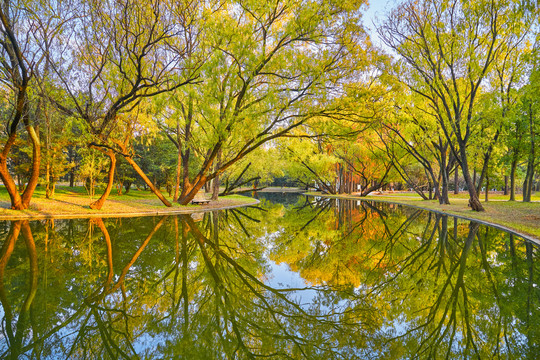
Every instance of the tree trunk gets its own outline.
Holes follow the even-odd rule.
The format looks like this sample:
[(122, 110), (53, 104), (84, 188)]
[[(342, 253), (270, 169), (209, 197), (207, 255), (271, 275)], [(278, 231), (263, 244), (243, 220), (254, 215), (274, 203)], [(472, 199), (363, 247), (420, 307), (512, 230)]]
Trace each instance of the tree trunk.
[(50, 196), (51, 194), (51, 198), (54, 198), (55, 196), (55, 190), (57, 181), (56, 180), (54, 176), (54, 174), (52, 174), (51, 191)]
[(145, 183), (151, 190), (161, 201), (164, 205), (168, 207), (172, 207), (172, 205), (162, 194), (153, 184), (142, 170), (131, 157), (127, 156), (123, 156), (126, 160), (143, 180)]
[(132, 157), (127, 154), (127, 145), (120, 142), (114, 142), (122, 151), (122, 155), (124, 158), (132, 167), (145, 183), (145, 187), (148, 186), (151, 190), (160, 200), (164, 205), (168, 207), (172, 207), (172, 205), (163, 195), (160, 191), (158, 187), (154, 186), (154, 184), (146, 175), (138, 165), (133, 159)]
[(30, 201), (37, 185), (39, 180), (39, 173), (41, 161), (41, 146), (39, 138), (33, 126), (29, 125), (25, 125), (26, 129), (29, 136), (31, 140), (33, 149), (33, 155), (31, 173), (28, 183), (21, 197), (22, 204), (25, 210), (29, 207)]
[(46, 153), (45, 176), (46, 191), (45, 192), (46, 199), (51, 199), (53, 195), (51, 191), (51, 153), (50, 151), (51, 133), (49, 117), (47, 116), (45, 117), (46, 121), (46, 143), (45, 147)]
[(24, 209), (22, 203), (21, 197), (18, 191), (17, 186), (14, 181), (7, 167), (7, 156), (16, 138), (16, 134), (12, 133), (8, 138), (5, 145), (3, 150), (0, 154), (0, 177), (10, 197), (12, 209), (20, 210)]
[[(28, 117), (29, 115), (27, 91), (32, 72), (27, 69), (25, 60), (15, 34), (13, 30), (9, 13), (6, 13), (4, 7), (0, 7), (0, 16), (3, 27), (4, 40), (3, 47), (7, 52), (7, 56), (2, 60), (12, 65), (12, 71), (8, 71), (7, 83), (13, 90), (14, 99), (13, 108), (10, 115), (8, 130), (8, 138), (0, 155), (0, 177), (10, 197), (12, 209), (22, 210), (28, 207), (39, 177), (40, 158), (41, 152), (39, 138), (34, 129), (30, 124)], [(18, 192), (15, 184), (7, 166), (7, 157), (16, 138), (17, 127), (22, 119), (26, 130), (32, 142), (33, 150), (32, 169), (28, 185), (21, 196)]]
[(508, 177), (506, 174), (504, 177), (504, 184), (505, 182), (504, 189), (504, 195), (508, 195)]
[(338, 164), (338, 179), (337, 190), (339, 194), (342, 194), (343, 192), (343, 170), (341, 164)]
[[(480, 192), (484, 177), (487, 177), (488, 170), (489, 166), (489, 163), (494, 146), (497, 142), (500, 134), (500, 127), (496, 132), (492, 142), (489, 144), (488, 148), (484, 154), (484, 156), (482, 168), (481, 172), (477, 186), (477, 193), (481, 193)], [(486, 190), (487, 188), (487, 180), (486, 182)]]
[(459, 194), (459, 166), (456, 164), (454, 175), (454, 184), (455, 188), (454, 190), (454, 194)]
[(192, 184), (188, 182), (187, 184), (184, 182), (182, 193), (179, 198), (178, 201), (181, 205), (186, 205), (190, 203), (200, 189), (203, 188), (204, 184), (206, 181), (206, 177), (201, 177), (201, 179), (193, 184)]
[(529, 202), (531, 201), (534, 176), (535, 171), (534, 167), (535, 157), (535, 138), (533, 117), (532, 104), (529, 104), (529, 117), (530, 139), (530, 147), (527, 165), (527, 170), (523, 187), (523, 202)]
[[(479, 200), (478, 194), (476, 190), (475, 184), (470, 174), (468, 164), (468, 160), (466, 152), (466, 144), (462, 141), (458, 141), (459, 149), (460, 164), (462, 169), (462, 173), (468, 190), (469, 196), (469, 205), (473, 211), (485, 211), (481, 204)], [(474, 171), (474, 172), (476, 176), (476, 171)]]
[(20, 174), (17, 174), (17, 178), (18, 190), (21, 194), (22, 192), (23, 190), (24, 192), (24, 181), (22, 179)]
[(471, 178), (468, 167), (467, 157), (466, 150), (464, 144), (460, 144), (460, 152), (462, 172), (468, 189), (469, 195), (469, 204), (474, 211), (485, 211), (482, 205), (479, 200), (474, 183)]
[[(181, 205), (188, 205), (200, 189), (204, 186), (207, 181), (211, 180), (208, 174), (217, 156), (221, 150), (221, 144), (219, 141), (207, 155), (203, 165), (199, 172), (196, 176), (193, 181), (190, 180), (188, 168), (189, 160), (189, 151), (187, 151), (182, 156), (182, 161), (184, 170), (183, 173), (183, 186), (181, 194), (178, 201)], [(224, 168), (213, 173), (212, 176), (214, 177), (220, 174), (220, 173), (226, 169)]]
[(27, 209), (29, 206), (31, 198), (39, 179), (39, 172), (41, 157), (41, 152), (39, 139), (33, 127), (34, 126), (27, 125), (26, 129), (32, 142), (33, 149), (33, 153), (31, 173), (28, 183), (22, 195), (19, 194), (17, 187), (7, 167), (7, 156), (16, 138), (16, 133), (13, 132), (9, 137), (0, 156), (0, 177), (10, 197), (12, 209), (21, 210)]
[(69, 185), (72, 189), (74, 186), (74, 171), (75, 170), (71, 169), (69, 175), (69, 184), (71, 185)]
[(513, 160), (511, 165), (510, 180), (510, 197), (509, 201), (515, 201), (515, 176), (517, 165), (517, 156), (515, 156)]
[[(212, 195), (211, 200), (218, 200), (219, 193), (220, 187), (220, 175), (217, 175), (213, 180), (213, 191)], [(221, 166), (221, 162), (222, 150), (219, 150), (216, 161), (216, 166), (214, 167), (215, 171)]]
[(179, 194), (180, 182), (181, 178), (182, 158), (181, 148), (179, 145), (178, 152), (177, 162), (176, 173), (176, 178), (174, 192), (173, 198), (173, 202), (176, 202), (178, 198)]
[(124, 183), (124, 187), (125, 191), (124, 194), (128, 194), (132, 185), (132, 182), (130, 181), (125, 181)]
[(50, 180), (50, 163), (49, 156), (47, 156), (47, 160), (45, 168), (45, 177), (46, 189), (45, 193), (46, 199), (51, 199)]
[(486, 177), (486, 181), (485, 198), (485, 202), (488, 202), (489, 185), (489, 176), (486, 170), (485, 179)]
[(123, 183), (123, 181), (119, 180), (117, 184), (116, 183), (117, 195), (122, 195)]
[(534, 168), (532, 164), (534, 160), (529, 159), (527, 166), (527, 170), (525, 178), (523, 185), (523, 202), (531, 202), (534, 172)]
[(439, 198), (439, 203), (442, 204), (450, 204), (449, 199), (448, 193), (449, 177), (446, 161), (446, 152), (447, 146), (445, 149), (441, 151), (441, 164), (440, 173), (442, 178), (441, 191)]
[(98, 200), (90, 204), (90, 208), (96, 210), (100, 210), (108, 197), (113, 187), (114, 183), (114, 177), (116, 166), (116, 154), (111, 150), (106, 151), (102, 151), (110, 158), (110, 166), (108, 174), (108, 182), (104, 192)]
[(441, 188), (441, 196), (439, 200), (440, 205), (441, 204), (450, 204), (448, 192), (448, 173), (447, 175), (444, 169), (443, 172)]

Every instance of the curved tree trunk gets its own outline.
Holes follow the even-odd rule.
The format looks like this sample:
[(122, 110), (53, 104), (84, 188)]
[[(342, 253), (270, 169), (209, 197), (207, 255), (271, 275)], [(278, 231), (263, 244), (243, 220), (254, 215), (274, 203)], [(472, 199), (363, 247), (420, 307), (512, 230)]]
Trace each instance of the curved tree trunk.
[(102, 218), (91, 219), (91, 223), (95, 223), (99, 228), (103, 234), (106, 246), (107, 252), (107, 266), (108, 270), (107, 274), (107, 278), (101, 287), (97, 289), (94, 293), (86, 298), (86, 301), (89, 303), (96, 302), (102, 299), (102, 295), (106, 293), (110, 286), (112, 282), (114, 273), (113, 266), (112, 244), (111, 241), (110, 236), (103, 222)]
[(0, 156), (0, 177), (10, 197), (12, 209), (20, 210), (24, 209), (22, 204), (22, 200), (15, 183), (7, 167), (7, 157), (16, 138), (16, 133), (12, 133), (8, 138)]
[(106, 151), (102, 151), (110, 158), (110, 166), (108, 174), (108, 182), (106, 188), (104, 192), (98, 200), (94, 202), (89, 205), (91, 209), (100, 210), (108, 197), (113, 187), (114, 183), (114, 176), (116, 165), (116, 154), (111, 150)]
[(32, 142), (33, 148), (33, 154), (31, 174), (30, 178), (26, 187), (21, 197), (22, 202), (22, 206), (26, 209), (29, 207), (30, 201), (37, 185), (39, 180), (39, 175), (41, 159), (41, 146), (39, 138), (33, 126), (27, 124), (26, 129), (30, 138)]
[(12, 133), (9, 137), (0, 156), (0, 177), (10, 197), (11, 203), (11, 208), (17, 210), (23, 210), (29, 208), (30, 201), (39, 179), (39, 172), (41, 157), (41, 152), (39, 139), (33, 127), (34, 126), (27, 126), (26, 128), (33, 145), (33, 154), (31, 174), (28, 183), (22, 195), (19, 194), (17, 187), (7, 167), (7, 157), (16, 138), (16, 133)]

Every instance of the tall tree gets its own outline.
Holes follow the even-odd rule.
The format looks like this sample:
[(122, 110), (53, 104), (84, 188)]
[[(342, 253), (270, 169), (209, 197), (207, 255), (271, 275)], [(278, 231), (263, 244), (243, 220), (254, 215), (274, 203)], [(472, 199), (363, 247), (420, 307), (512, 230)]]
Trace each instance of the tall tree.
[[(359, 7), (362, 2), (292, 1), (275, 2), (271, 4), (265, 1), (241, 1), (229, 2), (212, 15), (205, 24), (207, 31), (205, 35), (204, 50), (208, 55), (206, 63), (200, 73), (205, 82), (177, 97), (185, 115), (181, 148), (183, 188), (178, 201), (186, 205), (206, 183), (218, 176), (249, 153), (268, 142), (288, 134), (293, 130), (316, 116), (339, 116), (343, 114), (343, 106), (335, 102), (344, 81), (349, 80), (354, 71), (365, 66), (367, 39), (359, 22)], [(201, 160), (199, 168), (194, 174), (189, 172), (194, 147), (199, 149), (198, 154)], [(221, 153), (221, 161), (216, 160)]]
[(402, 69), (399, 79), (413, 91), (425, 99), (427, 108), (434, 113), (436, 119), (450, 144), (452, 151), (462, 170), (469, 193), (471, 208), (476, 211), (484, 211), (470, 174), (467, 148), (475, 126), (474, 118), (478, 96), (482, 90), (482, 86), (494, 63), (505, 51), (510, 51), (507, 45), (513, 32), (519, 31), (525, 15), (517, 2), (509, 1), (470, 1), (454, 0), (449, 2), (436, 0), (425, 0), (420, 2), (407, 1), (394, 9), (385, 21), (377, 27), (383, 42), (399, 55), (399, 63)]
[[(39, 60), (39, 54), (36, 50), (33, 37), (27, 33), (33, 29), (36, 19), (19, 8), (13, 2), (5, 0), (0, 5), (0, 39), (1, 62), (0, 75), (4, 94), (3, 99), (7, 121), (5, 125), (7, 132), (7, 137), (0, 153), (0, 177), (10, 197), (12, 209), (22, 210), (27, 209), (36, 186), (38, 182), (41, 153), (39, 135), (30, 116), (29, 92), (34, 68)], [(22, 123), (32, 144), (32, 162), (31, 175), (23, 193), (19, 194), (14, 180), (8, 169), (9, 155)]]
[[(92, 136), (89, 145), (102, 152), (110, 158), (109, 180), (103, 196), (89, 206), (100, 209), (113, 186), (115, 157), (119, 154), (129, 162), (133, 155), (118, 145), (123, 143), (111, 140), (116, 132), (122, 132), (119, 137), (123, 140), (125, 127), (118, 124), (118, 115), (136, 109), (143, 100), (171, 91), (194, 81), (196, 77), (196, 66), (191, 66), (186, 60), (186, 55), (196, 44), (196, 34), (193, 30), (198, 3), (194, 1), (167, 1), (155, 0), (147, 2), (131, 1), (105, 2), (94, 0), (81, 0), (76, 2), (70, 30), (57, 44), (49, 59), (61, 86), (65, 89), (67, 101), (57, 96), (51, 100), (62, 110), (85, 121)], [(148, 180), (150, 186), (165, 205), (172, 206)], [(137, 164), (132, 160), (131, 165)]]

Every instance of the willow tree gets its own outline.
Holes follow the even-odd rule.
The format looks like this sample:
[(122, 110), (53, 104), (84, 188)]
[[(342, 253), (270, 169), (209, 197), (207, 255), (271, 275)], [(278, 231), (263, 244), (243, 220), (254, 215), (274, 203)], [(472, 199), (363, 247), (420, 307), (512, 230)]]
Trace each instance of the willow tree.
[(120, 124), (119, 115), (136, 111), (142, 101), (179, 88), (194, 81), (196, 77), (196, 66), (187, 65), (186, 56), (196, 44), (197, 33), (194, 29), (198, 3), (193, 1), (175, 1), (155, 0), (147, 2), (129, 0), (117, 1), (78, 0), (73, 3), (73, 18), (61, 41), (57, 43), (50, 54), (50, 62), (56, 73), (59, 85), (64, 89), (63, 93), (48, 97), (67, 114), (84, 120), (91, 136), (87, 144), (110, 157), (109, 179), (102, 197), (89, 206), (96, 209), (101, 207), (112, 189), (117, 155), (125, 157), (165, 205), (172, 206), (144, 174), (132, 159), (133, 155), (124, 148), (126, 131), (136, 126)]
[(470, 1), (454, 0), (450, 1), (432, 0), (418, 1), (407, 1), (395, 8), (378, 28), (378, 32), (386, 45), (397, 53), (402, 70), (399, 75), (399, 79), (426, 102), (417, 104), (433, 114), (450, 145), (451, 150), (462, 169), (469, 193), (471, 208), (476, 211), (484, 211), (469, 171), (469, 159), (467, 150), (475, 125), (475, 113), (479, 95), (489, 73), (493, 70), (494, 62), (506, 51), (511, 51), (507, 44), (513, 38), (512, 34), (520, 29), (525, 16), (517, 1), (488, 0)]
[[(215, 178), (249, 153), (266, 143), (283, 136), (317, 116), (343, 116), (344, 108), (334, 102), (340, 94), (342, 82), (350, 79), (354, 71), (366, 64), (367, 38), (360, 24), (359, 8), (362, 3), (355, 1), (283, 1), (271, 3), (264, 1), (229, 1), (205, 21), (206, 33), (201, 45), (207, 60), (201, 71), (201, 83), (177, 95), (174, 105), (183, 118), (180, 143), (183, 186), (178, 202), (186, 205), (206, 183)], [(201, 164), (195, 173), (189, 171), (195, 147)]]

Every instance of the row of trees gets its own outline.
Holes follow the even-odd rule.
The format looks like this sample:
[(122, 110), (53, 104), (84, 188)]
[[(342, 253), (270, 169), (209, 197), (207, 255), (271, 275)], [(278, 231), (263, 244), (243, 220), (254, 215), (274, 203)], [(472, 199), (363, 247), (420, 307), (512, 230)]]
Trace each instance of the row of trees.
[[(402, 181), (426, 199), (435, 196), (442, 204), (449, 204), (448, 194), (451, 183), (458, 192), (460, 179), (469, 194), (472, 210), (483, 211), (478, 194), (483, 187), (488, 191), (498, 179), (507, 189), (510, 178), (510, 199), (515, 200), (516, 174), (523, 172), (523, 201), (530, 201), (538, 167), (536, 138), (540, 128), (538, 75), (539, 56), (538, 9), (524, 2), (500, 1), (450, 1), (427, 0), (419, 2), (406, 1), (391, 11), (377, 26), (378, 35), (391, 55), (391, 61), (380, 63), (379, 77), (368, 88), (375, 120), (367, 131), (350, 128), (326, 138), (324, 144), (318, 139), (310, 144), (312, 149), (299, 156), (304, 182), (315, 182), (320, 189), (329, 192), (348, 192), (359, 184), (363, 195), (390, 182)], [(329, 130), (323, 127), (318, 133), (323, 134)]]
[[(86, 159), (96, 159), (96, 151), (108, 159), (108, 181), (102, 196), (90, 206), (99, 209), (112, 190), (119, 158), (128, 164), (165, 205), (171, 205), (141, 167), (135, 143), (169, 140), (176, 148), (177, 164), (174, 198), (182, 204), (188, 203), (203, 186), (220, 175), (259, 147), (287, 134), (316, 117), (348, 117), (341, 101), (342, 83), (367, 66), (367, 39), (359, 23), (359, 2), (287, 1), (270, 4), (264, 1), (179, 1), (155, 0), (151, 2), (75, 0), (34, 2), (5, 0), (1, 8), (3, 109), (6, 128), (0, 160), (0, 176), (11, 198), (12, 209), (27, 209), (36, 186), (43, 180), (48, 188), (55, 177), (54, 170), (65, 152), (77, 145)], [(11, 156), (26, 146), (32, 166), (26, 171), (24, 192), (20, 194), (13, 179), (14, 163)], [(90, 160), (88, 167), (97, 167)]]
[[(538, 169), (536, 136), (540, 125), (538, 110), (538, 10), (526, 1), (404, 1), (378, 22), (377, 31), (387, 54), (373, 47), (361, 24), (361, 1), (280, 1), (270, 5), (264, 1), (113, 1), (77, 0), (47, 1), (4, 1), (0, 11), (2, 38), (2, 111), (5, 128), (0, 156), (0, 177), (8, 191), (13, 209), (27, 209), (37, 184), (45, 184), (47, 197), (54, 196), (54, 183), (63, 174), (80, 175), (91, 190), (100, 179), (108, 178), (103, 193), (90, 207), (100, 209), (116, 183), (127, 190), (136, 178), (155, 193), (166, 206), (172, 205), (159, 189), (166, 184), (173, 200), (185, 205), (204, 187), (216, 197), (248, 183), (258, 187), (263, 180), (284, 175), (329, 193), (360, 191), (364, 195), (392, 182), (402, 182), (425, 198), (435, 197), (447, 204), (452, 174), (456, 185), (460, 172), (473, 210), (483, 210), (477, 194), (483, 186), (488, 190), (495, 176), (510, 180), (511, 198), (515, 198), (516, 173), (524, 172), (524, 200), (529, 202)], [(17, 190), (14, 174), (25, 187)]]

